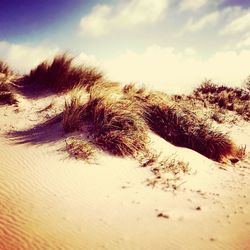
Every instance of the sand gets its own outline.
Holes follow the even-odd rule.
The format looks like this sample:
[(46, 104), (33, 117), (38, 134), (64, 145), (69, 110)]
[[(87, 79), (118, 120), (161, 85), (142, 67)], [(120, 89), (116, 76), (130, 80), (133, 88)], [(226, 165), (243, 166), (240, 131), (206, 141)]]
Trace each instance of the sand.
[[(248, 156), (245, 160), (235, 165), (221, 165), (211, 161), (191, 150), (174, 146), (155, 135), (151, 135), (152, 147), (166, 157), (175, 153), (176, 157), (189, 162), (190, 173), (183, 176), (180, 187), (176, 190), (165, 190), (160, 182), (154, 187), (148, 185), (148, 179), (154, 178), (149, 168), (143, 168), (134, 160), (114, 157), (100, 152), (95, 164), (88, 164), (83, 161), (69, 158), (66, 152), (61, 150), (65, 144), (61, 127), (57, 125), (19, 133), (23, 130), (28, 129), (61, 111), (54, 108), (42, 111), (53, 99), (55, 103), (60, 102), (56, 97), (49, 97), (37, 100), (22, 99), (17, 106), (0, 106), (0, 249), (6, 250), (27, 249), (85, 249), (130, 249), (174, 249), (204, 249), (234, 249), (245, 250), (250, 249), (250, 162), (249, 154), (250, 142), (250, 126), (243, 122), (238, 126), (224, 128), (231, 132), (231, 136), (239, 144), (246, 144)], [(20, 131), (13, 134), (9, 131)]]

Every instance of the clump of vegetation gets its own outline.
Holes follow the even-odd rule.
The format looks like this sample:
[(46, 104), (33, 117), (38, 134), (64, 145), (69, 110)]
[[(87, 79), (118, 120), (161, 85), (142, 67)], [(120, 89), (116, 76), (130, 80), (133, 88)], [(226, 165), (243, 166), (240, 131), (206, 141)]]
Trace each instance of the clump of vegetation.
[(147, 140), (147, 129), (146, 125), (141, 117), (141, 111), (136, 104), (133, 104), (129, 99), (123, 98), (115, 101), (111, 99), (102, 97), (103, 98), (90, 98), (86, 104), (81, 105), (78, 99), (72, 99), (71, 104), (65, 107), (63, 122), (65, 131), (83, 130), (87, 130), (92, 137), (94, 143), (99, 147), (115, 155), (122, 156), (131, 156), (135, 157), (138, 153), (138, 152), (146, 150)]
[(149, 93), (144, 86), (142, 87), (137, 87), (135, 84), (131, 83), (132, 84), (128, 84), (124, 86), (122, 90), (123, 94), (124, 94), (131, 97), (135, 97), (142, 98), (144, 95), (144, 97), (148, 95), (149, 95)]
[(143, 106), (148, 103), (155, 104), (172, 103), (171, 97), (165, 93), (164, 92), (156, 91), (149, 91), (144, 87), (137, 87), (133, 84), (129, 84), (124, 86), (123, 91), (124, 95), (128, 98), (129, 98), (134, 102), (135, 100), (138, 104)]
[(9, 80), (11, 72), (12, 72), (7, 65), (3, 63), (0, 60), (0, 104), (7, 104), (11, 105), (16, 103), (17, 101), (16, 97), (14, 92), (15, 92), (13, 85), (12, 87), (12, 82)]
[(250, 74), (245, 81), (245, 85), (247, 90), (250, 91)]
[(207, 81), (206, 81), (200, 86), (196, 89), (195, 89), (193, 94), (195, 98), (203, 100), (207, 100), (210, 104), (213, 104), (219, 107), (219, 108), (226, 109), (231, 111), (235, 111), (238, 115), (242, 116), (246, 121), (250, 121), (250, 92), (242, 88), (235, 88), (224, 86), (219, 86), (213, 83), (209, 80)]
[(83, 160), (89, 163), (95, 159), (96, 149), (96, 147), (90, 142), (82, 138), (74, 137), (72, 137), (66, 140), (66, 150), (69, 154), (72, 157)]
[(152, 130), (163, 138), (177, 146), (187, 147), (196, 151), (213, 160), (221, 162), (227, 157), (238, 157), (238, 149), (228, 136), (209, 127), (209, 125), (203, 121), (198, 119), (194, 114), (183, 108), (176, 106), (168, 106), (164, 104), (155, 104), (147, 103), (144, 115), (147, 123)]
[(84, 116), (85, 111), (84, 104), (88, 103), (89, 98), (89, 94), (83, 88), (77, 87), (70, 92), (69, 96), (69, 100), (65, 102), (65, 105), (63, 115), (62, 123), (64, 131), (67, 133), (73, 132), (78, 130), (78, 131), (82, 129), (84, 124)]
[(102, 79), (102, 80), (96, 82), (89, 88), (89, 92), (91, 96), (91, 98), (102, 98), (115, 100), (119, 99), (122, 95), (121, 90), (121, 86), (118, 82), (114, 82), (105, 80)]
[(1, 91), (1, 84), (0, 87), (0, 104), (6, 104), (11, 105), (17, 103), (17, 101), (15, 97), (14, 93), (5, 91)]
[(90, 100), (87, 107), (88, 118), (91, 120), (92, 127), (91, 130), (97, 144), (102, 148), (110, 152), (115, 155), (126, 156), (136, 156), (138, 152), (146, 150), (147, 140), (147, 128), (144, 122), (141, 118), (141, 110), (128, 99), (124, 98), (114, 102), (108, 102), (104, 99), (98, 99)]
[(224, 109), (216, 109), (211, 115), (211, 119), (215, 121), (220, 124), (224, 123), (225, 119), (226, 119), (225, 115), (222, 110)]
[(185, 174), (189, 174), (191, 170), (189, 166), (189, 163), (178, 159), (173, 156), (171, 156), (167, 158), (159, 160), (160, 155), (157, 155), (152, 153), (149, 157), (147, 162), (150, 162), (150, 166), (149, 164), (150, 169), (153, 174), (152, 178), (147, 179), (147, 185), (153, 187), (159, 187), (164, 190), (166, 191), (170, 190), (174, 191), (178, 189), (183, 183), (183, 177)]
[(5, 63), (1, 61), (0, 62), (0, 73), (5, 75), (8, 76), (6, 75), (11, 75), (13, 73), (9, 66)]
[(65, 92), (79, 85), (85, 87), (88, 89), (98, 80), (99, 80), (104, 76), (94, 68), (83, 66), (73, 66), (73, 57), (69, 57), (66, 53), (55, 57), (52, 63), (44, 62), (38, 65), (35, 69), (31, 70), (29, 74), (24, 76), (20, 80), (20, 84), (23, 86), (29, 86), (36, 87), (42, 90), (48, 90), (52, 91), (56, 93)]

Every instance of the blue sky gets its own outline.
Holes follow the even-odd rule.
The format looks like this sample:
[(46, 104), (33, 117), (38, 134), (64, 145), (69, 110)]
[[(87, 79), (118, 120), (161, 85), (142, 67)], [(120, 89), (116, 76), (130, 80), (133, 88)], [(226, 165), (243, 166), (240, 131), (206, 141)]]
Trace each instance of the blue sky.
[(208, 78), (230, 84), (240, 84), (250, 73), (250, 69), (246, 66), (250, 59), (250, 0), (127, 0), (91, 0), (55, 0), (51, 1), (45, 0), (0, 0), (0, 59), (7, 61), (10, 65), (22, 72), (27, 71), (45, 58), (51, 58), (55, 53), (66, 50), (77, 56), (77, 61), (100, 66), (111, 79), (127, 82), (132, 81), (149, 84), (162, 88), (180, 89), (184, 88)]

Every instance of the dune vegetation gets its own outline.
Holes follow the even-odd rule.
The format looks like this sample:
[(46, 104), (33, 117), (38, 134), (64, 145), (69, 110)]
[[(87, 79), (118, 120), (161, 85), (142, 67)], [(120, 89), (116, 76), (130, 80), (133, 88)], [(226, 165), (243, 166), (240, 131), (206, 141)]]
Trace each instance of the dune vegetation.
[(0, 62), (0, 104), (15, 104), (17, 101), (15, 93), (15, 89), (14, 89), (12, 80), (11, 79), (14, 73), (12, 71), (9, 66), (1, 61)]
[[(39, 97), (45, 90), (58, 95), (67, 92), (67, 98), (61, 117), (62, 126), (65, 134), (70, 136), (73, 132), (78, 134), (78, 139), (74, 139), (67, 146), (70, 155), (78, 155), (89, 160), (93, 154), (94, 148), (119, 156), (128, 156), (136, 158), (148, 155), (149, 149), (149, 131), (155, 133), (174, 145), (189, 148), (196, 151), (214, 161), (223, 162), (228, 159), (235, 163), (244, 156), (244, 148), (239, 147), (225, 134), (214, 128), (209, 120), (196, 112), (198, 109), (205, 113), (217, 108), (228, 111), (234, 111), (246, 121), (250, 121), (250, 93), (248, 88), (233, 88), (215, 85), (211, 81), (207, 81), (200, 86), (190, 95), (171, 95), (158, 91), (153, 91), (131, 84), (125, 85), (107, 80), (97, 69), (86, 66), (76, 66), (73, 62), (73, 58), (65, 54), (55, 56), (51, 63), (45, 61), (40, 64), (28, 74), (20, 77), (15, 81), (13, 86), (17, 91), (23, 88), (34, 89)], [(14, 89), (3, 80), (0, 81), (0, 99), (10, 104), (14, 103)], [(11, 71), (5, 64), (1, 63), (0, 68), (2, 74), (5, 78)]]
[(71, 57), (66, 54), (62, 54), (55, 57), (51, 63), (45, 61), (38, 65), (35, 69), (31, 70), (29, 74), (25, 75), (19, 79), (20, 86), (36, 88), (40, 90), (49, 90), (53, 92), (58, 93), (65, 92), (77, 86), (83, 86), (87, 89), (91, 87), (95, 82), (103, 77), (102, 73), (97, 71), (97, 69), (85, 66), (77, 66), (73, 64), (73, 57)]
[(8, 65), (2, 61), (0, 61), (0, 73), (5, 75), (9, 75), (13, 73)]
[(240, 88), (234, 88), (221, 85), (221, 86), (215, 84), (208, 80), (201, 84), (198, 88), (194, 90), (193, 94), (196, 99), (201, 100), (205, 100), (209, 103), (219, 107), (219, 108), (234, 111), (241, 116), (247, 121), (250, 121), (250, 99), (249, 82), (246, 83), (246, 89)]

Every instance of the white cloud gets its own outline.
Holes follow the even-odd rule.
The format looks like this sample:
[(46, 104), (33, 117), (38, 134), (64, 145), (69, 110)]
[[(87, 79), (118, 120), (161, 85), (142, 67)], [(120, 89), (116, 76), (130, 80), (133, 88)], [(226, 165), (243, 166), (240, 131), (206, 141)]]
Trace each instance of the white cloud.
[(249, 9), (246, 11), (242, 9), (241, 10), (238, 14), (238, 16), (231, 21), (222, 31), (221, 34), (236, 34), (240, 32), (249, 31), (250, 29), (250, 9)]
[(183, 30), (183, 32), (187, 32), (187, 31), (191, 32), (195, 32), (204, 29), (209, 26), (216, 24), (219, 19), (220, 15), (221, 14), (217, 11), (215, 11), (213, 12), (208, 14), (201, 18), (197, 20), (192, 19), (194, 18), (189, 19)]
[(157, 46), (151, 46), (142, 53), (137, 53), (132, 51), (128, 51), (117, 58), (104, 62), (103, 61), (103, 66), (111, 79), (115, 81), (120, 81), (124, 83), (128, 83), (132, 82), (143, 83), (150, 87), (170, 92), (182, 92), (189, 91), (194, 86), (200, 83), (206, 78), (214, 80), (216, 82), (233, 86), (236, 85), (240, 85), (245, 78), (250, 74), (249, 66), (250, 54), (250, 50), (246, 50), (239, 52), (231, 51), (219, 52), (204, 60), (197, 58), (197, 54), (192, 49), (192, 53), (186, 53), (190, 50), (178, 51), (173, 48), (164, 48)]
[(181, 0), (179, 6), (180, 11), (189, 11), (187, 10), (195, 11), (208, 4), (209, 0)]
[[(216, 10), (212, 12), (206, 14), (199, 19), (193, 18), (193, 17), (188, 20), (186, 25), (184, 27), (180, 32), (179, 35), (182, 35), (187, 32), (194, 32), (199, 31), (205, 29), (209, 27), (214, 27), (218, 29), (221, 27), (221, 23), (230, 22), (242, 14), (243, 11), (241, 7), (236, 6), (232, 7), (230, 6), (220, 10)], [(222, 30), (218, 32), (221, 34), (225, 31)]]
[(20, 72), (26, 72), (32, 68), (36, 66), (42, 61), (49, 58), (53, 57), (58, 51), (58, 49), (56, 48), (50, 48), (46, 46), (33, 46), (17, 44), (12, 44), (5, 41), (0, 41), (0, 59), (7, 63), (14, 69), (19, 71)]
[(219, 5), (226, 0), (180, 0), (179, 7), (179, 9), (181, 12), (186, 11), (193, 11), (193, 12), (198, 10), (204, 7), (211, 6), (215, 6), (215, 7)]
[(74, 61), (77, 65), (81, 65), (82, 64), (94, 67), (99, 67), (100, 65), (100, 61), (98, 61), (98, 59), (93, 55), (89, 55), (83, 52), (80, 53), (80, 54), (75, 57)]
[(97, 5), (94, 7), (89, 15), (83, 17), (80, 22), (80, 28), (82, 34), (91, 36), (95, 37), (103, 35), (108, 33), (113, 30), (122, 29), (129, 29), (139, 25), (157, 23), (163, 16), (168, 4), (168, 0), (131, 0), (127, 1), (120, 1), (114, 5)]
[(237, 48), (239, 48), (250, 47), (250, 32), (246, 34), (243, 39), (239, 42), (238, 41)]

